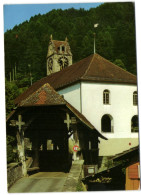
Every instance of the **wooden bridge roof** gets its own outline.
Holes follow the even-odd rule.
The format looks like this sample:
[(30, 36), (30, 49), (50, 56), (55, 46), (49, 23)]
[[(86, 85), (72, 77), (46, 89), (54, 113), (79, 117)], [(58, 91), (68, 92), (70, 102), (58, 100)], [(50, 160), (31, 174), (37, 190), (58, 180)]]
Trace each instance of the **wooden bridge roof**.
[[(106, 138), (98, 131), (96, 129), (87, 119), (87, 118), (76, 109), (70, 104), (59, 94), (47, 83), (40, 87), (27, 97), (26, 98), (21, 100), (17, 106), (17, 108), (27, 107), (40, 106), (55, 106), (60, 105), (58, 106), (64, 105), (69, 111), (75, 115), (75, 117), (89, 128), (96, 131), (99, 138), (100, 137), (106, 140), (108, 139)], [(13, 111), (7, 118), (7, 123), (15, 113), (15, 111)]]
[(70, 104), (60, 95), (47, 83), (42, 86), (37, 90), (26, 98), (19, 103), (17, 107), (21, 107), (38, 106), (45, 106), (62, 105), (66, 105), (66, 107), (70, 110), (84, 123), (92, 129), (95, 129), (95, 127), (77, 110)]
[(66, 105), (66, 107), (70, 110), (84, 123), (92, 129), (95, 129), (95, 127), (77, 110), (70, 104), (59, 94), (47, 83), (48, 84), (45, 84), (38, 89), (26, 98), (20, 102), (17, 106), (18, 107), (22, 107), (39, 106), (45, 106), (62, 105)]
[(30, 106), (40, 106), (45, 105), (43, 106), (52, 105), (62, 105), (66, 104), (66, 102), (63, 97), (62, 97), (47, 83), (45, 84), (38, 89), (36, 90), (31, 94), (20, 102), (19, 101), (18, 107), (27, 106), (25, 107)]

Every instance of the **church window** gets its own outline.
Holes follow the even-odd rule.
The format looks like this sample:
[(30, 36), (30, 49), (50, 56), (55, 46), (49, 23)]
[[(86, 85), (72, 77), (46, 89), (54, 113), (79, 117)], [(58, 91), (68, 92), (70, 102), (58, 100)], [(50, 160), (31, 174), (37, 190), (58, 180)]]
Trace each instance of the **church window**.
[(65, 51), (65, 47), (63, 45), (62, 47), (62, 51)]
[(103, 91), (103, 104), (109, 104), (110, 102), (110, 91), (106, 89), (106, 90)]
[(137, 105), (138, 101), (137, 91), (134, 91), (133, 94), (133, 105)]
[(138, 132), (139, 131), (138, 122), (138, 116), (136, 115), (134, 115), (131, 120), (131, 132)]
[(105, 133), (109, 132), (109, 133), (114, 131), (113, 121), (113, 117), (110, 115), (107, 114), (103, 115), (103, 116), (101, 120), (101, 126), (102, 132), (107, 132)]

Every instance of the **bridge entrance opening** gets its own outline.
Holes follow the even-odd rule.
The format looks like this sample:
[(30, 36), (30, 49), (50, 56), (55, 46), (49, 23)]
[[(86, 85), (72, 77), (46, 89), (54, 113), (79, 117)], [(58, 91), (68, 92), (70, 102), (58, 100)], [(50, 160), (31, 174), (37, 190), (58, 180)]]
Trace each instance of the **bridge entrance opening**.
[[(66, 124), (64, 123), (65, 117), (65, 113), (62, 113), (62, 112), (55, 109), (47, 109), (43, 108), (41, 113), (38, 112), (36, 119), (31, 124), (29, 128), (30, 129), (27, 129), (24, 136), (29, 138), (31, 147), (30, 148), (26, 148), (26, 153), (28, 156), (32, 156), (33, 160), (32, 166), (35, 167), (39, 167), (41, 172), (42, 171), (61, 171), (68, 172), (71, 166), (72, 160), (72, 156), (69, 152), (68, 147), (68, 132)], [(34, 111), (34, 113), (37, 113), (37, 112)]]

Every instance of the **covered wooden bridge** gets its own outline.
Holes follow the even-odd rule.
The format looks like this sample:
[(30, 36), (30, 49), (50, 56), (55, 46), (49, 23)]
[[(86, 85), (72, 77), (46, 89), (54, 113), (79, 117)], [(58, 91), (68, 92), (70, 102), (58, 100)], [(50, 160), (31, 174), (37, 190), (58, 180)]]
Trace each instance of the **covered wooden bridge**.
[[(105, 139), (85, 117), (72, 106), (64, 100), (64, 98), (57, 93), (49, 84), (45, 84), (38, 89), (34, 91), (27, 97), (18, 102), (17, 106), (7, 118), (7, 134), (17, 136), (17, 147), (19, 156), (19, 160), (23, 163), (22, 164), (23, 175), (27, 175), (28, 168), (26, 165), (26, 161), (28, 157), (31, 157), (33, 161), (30, 167), (34, 168), (39, 166), (40, 170), (49, 171), (61, 171), (68, 172), (71, 166), (72, 160), (84, 159), (85, 165), (97, 165), (98, 161), (98, 137)], [(76, 147), (74, 150), (74, 145)]]

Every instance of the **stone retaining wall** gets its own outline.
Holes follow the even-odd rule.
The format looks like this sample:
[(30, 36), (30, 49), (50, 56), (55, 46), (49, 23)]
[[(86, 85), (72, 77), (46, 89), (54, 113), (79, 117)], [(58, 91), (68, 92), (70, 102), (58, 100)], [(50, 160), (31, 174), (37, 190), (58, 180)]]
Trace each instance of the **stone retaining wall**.
[(73, 162), (72, 165), (72, 166), (69, 173), (63, 188), (62, 191), (65, 192), (74, 192), (78, 190), (76, 189), (78, 184), (83, 176), (83, 168), (84, 160), (77, 160)]
[(15, 181), (19, 179), (23, 176), (22, 171), (22, 167), (21, 163), (10, 163), (12, 164), (8, 165), (7, 172), (7, 186), (9, 189), (11, 185), (12, 186), (15, 182)]

